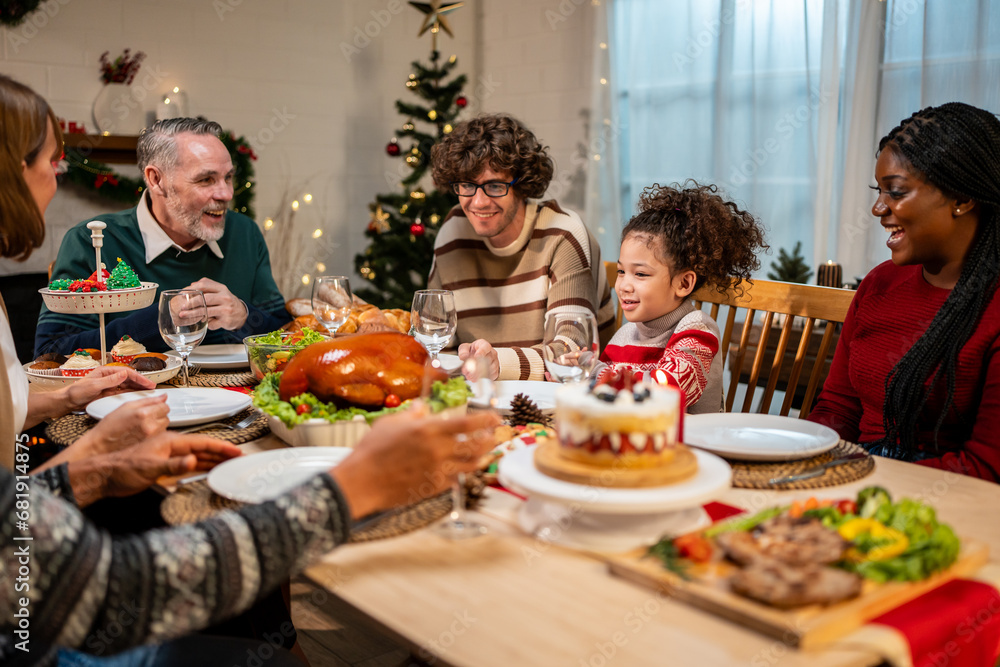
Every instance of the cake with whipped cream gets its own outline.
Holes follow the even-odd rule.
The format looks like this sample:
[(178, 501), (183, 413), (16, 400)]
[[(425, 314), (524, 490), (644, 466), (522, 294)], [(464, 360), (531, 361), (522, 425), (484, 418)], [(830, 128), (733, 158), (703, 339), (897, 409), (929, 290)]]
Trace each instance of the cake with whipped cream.
[(100, 365), (97, 360), (92, 357), (90, 353), (82, 349), (78, 349), (71, 354), (66, 361), (60, 367), (61, 374), (64, 376), (79, 377), (86, 375), (92, 370)]
[(145, 347), (127, 335), (124, 335), (112, 348), (110, 352), (114, 361), (126, 364), (130, 364), (137, 355), (145, 353), (147, 351)]
[(556, 393), (555, 428), (558, 435), (559, 453), (562, 458), (597, 467), (651, 468), (670, 464), (684, 446), (678, 442), (681, 405), (680, 392), (673, 387), (644, 382), (620, 389), (604, 384), (589, 387), (585, 384), (563, 385)]

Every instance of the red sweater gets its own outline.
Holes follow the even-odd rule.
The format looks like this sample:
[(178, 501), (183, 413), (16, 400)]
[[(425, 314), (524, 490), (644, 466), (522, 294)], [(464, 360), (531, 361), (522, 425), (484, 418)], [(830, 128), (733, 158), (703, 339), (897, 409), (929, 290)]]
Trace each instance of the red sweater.
[[(921, 266), (897, 267), (888, 260), (874, 269), (863, 281), (850, 307), (832, 362), (831, 370), (809, 420), (831, 426), (846, 440), (863, 443), (873, 442), (884, 438), (883, 411), (886, 377), (904, 354), (923, 333), (949, 294), (949, 290), (933, 287), (923, 278)], [(938, 434), (940, 448), (953, 450), (939, 457), (920, 460), (920, 464), (1000, 482), (1000, 354), (1000, 302), (995, 291), (971, 336), (959, 353), (952, 404)], [(944, 402), (946, 387), (943, 378), (932, 391), (918, 422), (918, 440), (931, 446), (934, 424)]]

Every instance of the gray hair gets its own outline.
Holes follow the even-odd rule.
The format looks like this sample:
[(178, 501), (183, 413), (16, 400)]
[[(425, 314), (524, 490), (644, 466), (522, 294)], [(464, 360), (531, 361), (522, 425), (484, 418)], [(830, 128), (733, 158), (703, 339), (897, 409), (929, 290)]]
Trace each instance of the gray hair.
[(177, 163), (177, 153), (175, 136), (182, 133), (192, 133), (202, 135), (213, 135), (220, 139), (223, 132), (221, 125), (216, 122), (200, 118), (181, 117), (177, 118), (159, 120), (140, 134), (137, 147), (137, 161), (140, 171), (144, 173), (146, 166), (153, 165), (165, 172), (174, 168)]

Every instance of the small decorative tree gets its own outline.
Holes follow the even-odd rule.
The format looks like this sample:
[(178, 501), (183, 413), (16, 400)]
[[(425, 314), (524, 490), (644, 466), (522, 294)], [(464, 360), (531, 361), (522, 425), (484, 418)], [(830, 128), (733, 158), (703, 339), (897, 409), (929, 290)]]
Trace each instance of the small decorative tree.
[(797, 242), (793, 250), (789, 255), (784, 248), (780, 249), (777, 262), (771, 262), (772, 272), (768, 272), (767, 278), (772, 280), (804, 284), (809, 283), (812, 275), (811, 267), (807, 264), (801, 253), (801, 242)]

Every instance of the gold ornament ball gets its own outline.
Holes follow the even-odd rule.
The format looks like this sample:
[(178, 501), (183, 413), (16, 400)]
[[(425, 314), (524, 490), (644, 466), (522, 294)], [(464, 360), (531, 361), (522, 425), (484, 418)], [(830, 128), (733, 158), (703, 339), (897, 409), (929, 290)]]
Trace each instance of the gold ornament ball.
[(453, 128), (451, 124), (447, 124), (441, 129), (443, 129), (443, 133), (448, 134), (452, 132)]
[(425, 193), (419, 190), (415, 190), (410, 193), (410, 197), (415, 200), (421, 200), (425, 198)]
[(408, 209), (408, 204), (403, 204), (399, 209), (400, 214), (405, 214)]
[(412, 80), (416, 79), (416, 75), (415, 73), (411, 73), (410, 75), (409, 73), (409, 79)]
[(457, 56), (453, 54), (454, 55), (451, 55), (449, 59), (449, 63), (454, 64), (457, 60)]
[(416, 156), (412, 155), (408, 155), (405, 159), (405, 163), (412, 165), (419, 163), (419, 158)]
[(406, 82), (406, 87), (411, 88), (411, 89), (416, 88), (418, 84), (417, 83), (416, 81), (411, 80)]
[(430, 221), (432, 224), (436, 224), (440, 221), (440, 216), (437, 214), (432, 214), (430, 217)]
[(411, 122), (406, 122), (401, 128), (405, 131), (413, 131), (415, 128), (414, 124)]
[(433, 109), (428, 112), (428, 118), (432, 121), (436, 119), (438, 115), (436, 111), (436, 110)]

